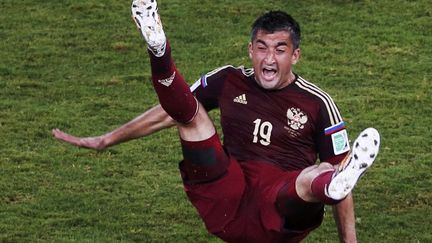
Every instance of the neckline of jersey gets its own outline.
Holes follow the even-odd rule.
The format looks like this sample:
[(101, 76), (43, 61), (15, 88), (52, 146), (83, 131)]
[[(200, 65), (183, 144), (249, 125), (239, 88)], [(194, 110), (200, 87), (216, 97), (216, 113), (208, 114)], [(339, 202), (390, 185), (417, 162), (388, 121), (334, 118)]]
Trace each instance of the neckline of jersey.
[(297, 75), (294, 71), (293, 73), (295, 77), (289, 84), (282, 88), (278, 89), (266, 89), (258, 85), (256, 78), (255, 80), (255, 75), (253, 75), (253, 82), (255, 86), (261, 90), (262, 90), (266, 92), (272, 92), (270, 93), (280, 92), (290, 88), (291, 87), (298, 81), (299, 75)]

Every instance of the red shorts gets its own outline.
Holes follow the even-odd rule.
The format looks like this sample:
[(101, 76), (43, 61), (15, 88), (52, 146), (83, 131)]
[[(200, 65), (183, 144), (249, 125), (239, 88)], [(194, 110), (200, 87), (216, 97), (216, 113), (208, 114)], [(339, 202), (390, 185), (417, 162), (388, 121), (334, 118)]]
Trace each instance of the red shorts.
[(211, 182), (199, 184), (190, 184), (186, 181), (184, 181), (185, 190), (191, 202), (195, 206), (204, 222), (209, 232), (228, 242), (298, 242), (304, 238), (312, 230), (320, 225), (321, 221), (312, 222), (313, 227), (300, 231), (288, 231), (283, 228), (283, 219), (276, 209), (275, 203), (279, 190), (284, 186), (294, 187), (296, 178), (301, 171), (294, 171), (290, 172), (284, 171), (273, 165), (265, 162), (245, 161), (239, 162), (231, 158), (229, 166), (226, 173), (220, 178)]

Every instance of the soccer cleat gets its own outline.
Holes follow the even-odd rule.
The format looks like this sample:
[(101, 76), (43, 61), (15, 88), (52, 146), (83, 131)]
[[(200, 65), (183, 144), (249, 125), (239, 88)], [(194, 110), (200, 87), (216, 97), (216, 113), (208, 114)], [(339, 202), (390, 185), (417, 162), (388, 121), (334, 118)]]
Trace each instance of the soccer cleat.
[(380, 137), (378, 131), (373, 128), (367, 128), (359, 135), (353, 144), (351, 152), (339, 166), (327, 188), (326, 195), (335, 200), (340, 200), (346, 197), (351, 192), (361, 176), (373, 163), (378, 154), (380, 143)]
[(145, 40), (148, 46), (148, 48), (155, 56), (160, 57), (165, 53), (166, 43), (166, 38), (158, 12), (157, 4), (156, 0), (134, 0), (131, 7), (132, 17)]

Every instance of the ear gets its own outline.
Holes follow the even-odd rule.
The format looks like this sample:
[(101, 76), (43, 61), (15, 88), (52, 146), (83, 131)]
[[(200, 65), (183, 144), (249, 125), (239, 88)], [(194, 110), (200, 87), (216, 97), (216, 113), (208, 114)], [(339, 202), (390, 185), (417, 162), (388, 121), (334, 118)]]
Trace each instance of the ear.
[(252, 42), (249, 42), (248, 49), (249, 54), (249, 58), (252, 59), (253, 50), (253, 46)]
[(299, 61), (301, 54), (300, 48), (298, 48), (293, 51), (292, 60), (292, 64), (296, 64)]

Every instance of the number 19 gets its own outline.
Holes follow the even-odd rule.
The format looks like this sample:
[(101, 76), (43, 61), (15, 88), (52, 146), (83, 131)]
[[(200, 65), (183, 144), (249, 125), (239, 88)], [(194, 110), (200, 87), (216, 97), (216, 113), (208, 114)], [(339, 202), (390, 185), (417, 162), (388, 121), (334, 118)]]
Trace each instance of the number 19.
[(272, 129), (272, 125), (270, 122), (266, 121), (261, 123), (261, 119), (256, 119), (254, 122), (255, 126), (253, 134), (254, 138), (253, 139), (253, 143), (257, 143), (259, 141), (261, 145), (267, 146), (271, 143), (271, 139), (270, 141)]

